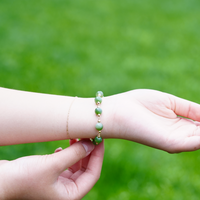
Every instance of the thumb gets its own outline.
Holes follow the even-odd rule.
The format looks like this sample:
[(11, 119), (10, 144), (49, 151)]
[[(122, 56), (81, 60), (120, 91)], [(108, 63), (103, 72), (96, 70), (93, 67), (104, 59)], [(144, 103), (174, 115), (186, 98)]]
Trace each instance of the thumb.
[(52, 168), (56, 170), (56, 173), (60, 173), (67, 169), (69, 167), (73, 165), (80, 160), (87, 156), (92, 152), (95, 147), (95, 145), (89, 140), (82, 140), (80, 141), (75, 143), (69, 147), (63, 150), (56, 153), (50, 155), (54, 159), (50, 159), (51, 164), (48, 166), (52, 166)]

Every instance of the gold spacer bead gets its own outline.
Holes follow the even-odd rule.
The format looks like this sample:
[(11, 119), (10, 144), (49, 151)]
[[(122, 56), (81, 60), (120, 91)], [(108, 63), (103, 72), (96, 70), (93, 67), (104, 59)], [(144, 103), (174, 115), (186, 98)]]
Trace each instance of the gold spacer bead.
[(101, 131), (99, 131), (98, 136), (99, 137), (100, 137)]

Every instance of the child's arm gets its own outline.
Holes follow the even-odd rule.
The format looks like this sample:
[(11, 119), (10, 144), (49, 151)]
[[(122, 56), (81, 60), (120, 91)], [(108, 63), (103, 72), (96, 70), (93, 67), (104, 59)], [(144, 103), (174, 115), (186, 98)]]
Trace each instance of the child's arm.
[[(200, 115), (200, 105), (174, 96), (169, 94), (151, 90), (135, 90), (112, 96), (104, 97), (101, 106), (103, 111), (101, 117), (101, 122), (104, 126), (101, 134), (102, 138), (117, 138), (130, 140), (170, 152), (192, 151), (200, 148), (200, 131), (199, 127)], [(24, 92), (0, 88), (0, 145), (5, 145), (21, 143), (49, 141), (52, 140), (59, 140), (71, 138), (94, 138), (98, 133), (94, 126), (97, 122), (97, 117), (94, 111), (96, 106), (93, 98), (78, 98), (62, 96)], [(193, 120), (189, 120), (178, 116), (182, 116)], [(68, 135), (67, 132), (67, 117), (68, 119)]]

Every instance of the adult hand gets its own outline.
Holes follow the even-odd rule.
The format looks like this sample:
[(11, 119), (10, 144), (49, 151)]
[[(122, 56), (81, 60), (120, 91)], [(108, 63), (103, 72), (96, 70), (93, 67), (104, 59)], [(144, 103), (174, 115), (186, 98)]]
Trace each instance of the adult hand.
[(87, 194), (97, 181), (99, 179), (102, 165), (104, 150), (103, 143), (95, 147), (89, 140), (82, 140), (63, 150), (57, 149), (55, 154), (40, 156), (32, 156), (24, 157), (11, 161), (1, 161), (0, 164), (0, 199), (59, 199), (80, 199)]
[(111, 137), (121, 138), (137, 142), (172, 153), (196, 150), (200, 148), (200, 105), (177, 97), (169, 94), (157, 91), (151, 90), (140, 89), (104, 98), (104, 110), (105, 116), (109, 116), (112, 120), (109, 120), (109, 125), (106, 124), (105, 128), (106, 132), (109, 132)]

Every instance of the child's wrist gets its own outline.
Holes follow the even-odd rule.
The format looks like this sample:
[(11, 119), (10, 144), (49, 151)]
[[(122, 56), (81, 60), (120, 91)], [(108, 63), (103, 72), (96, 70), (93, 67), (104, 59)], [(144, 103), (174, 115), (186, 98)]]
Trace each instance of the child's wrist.
[[(97, 117), (94, 111), (95, 111), (96, 105), (94, 99), (95, 98), (76, 98), (71, 109), (68, 124), (69, 124), (68, 131), (70, 139), (77, 138), (94, 138), (96, 137), (98, 133), (95, 127), (95, 126), (97, 122)], [(101, 122), (103, 125), (103, 129), (101, 133), (102, 138), (107, 138), (116, 137), (112, 134), (111, 129), (112, 121), (111, 117), (112, 115), (110, 112), (109, 102), (109, 97), (103, 97), (103, 101), (101, 105), (101, 107), (103, 111), (101, 115)]]
[(95, 109), (95, 104), (93, 105), (94, 102), (92, 100), (94, 99), (90, 98), (76, 98), (71, 109), (68, 123), (68, 134), (70, 139), (81, 138), (90, 138), (94, 136), (95, 134), (93, 128), (93, 123), (95, 123), (95, 115), (93, 111), (93, 106)]

